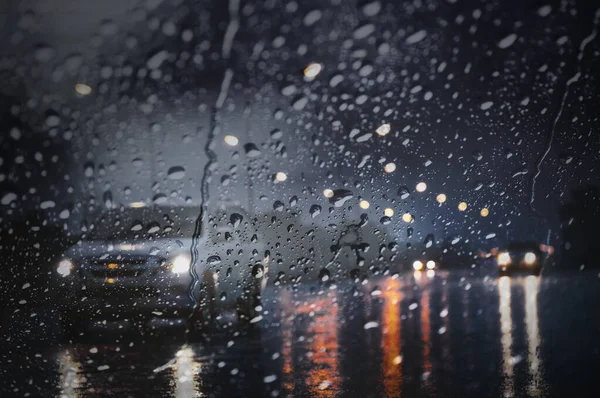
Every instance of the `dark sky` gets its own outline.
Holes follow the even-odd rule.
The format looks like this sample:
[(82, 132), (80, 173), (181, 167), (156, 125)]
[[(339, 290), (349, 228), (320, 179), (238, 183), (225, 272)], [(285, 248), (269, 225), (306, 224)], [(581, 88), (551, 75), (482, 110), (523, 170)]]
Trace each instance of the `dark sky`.
[[(545, 238), (548, 228), (558, 232), (558, 208), (573, 188), (598, 183), (598, 60), (600, 39), (595, 38), (600, 14), (590, 2), (512, 1), (331, 1), (201, 2), (192, 6), (184, 2), (141, 1), (92, 3), (55, 1), (32, 5), (14, 3), (3, 8), (0, 18), (4, 30), (0, 53), (2, 120), (0, 178), (3, 216), (43, 207), (50, 222), (77, 228), (85, 214), (81, 205), (93, 199), (96, 206), (110, 206), (142, 200), (198, 203), (208, 134), (214, 127), (215, 139), (210, 147), (218, 159), (210, 169), (210, 205), (235, 200), (259, 213), (272, 212), (275, 201), (284, 202), (285, 210), (297, 213), (304, 223), (319, 226), (357, 219), (363, 211), (377, 224), (387, 207), (396, 212), (384, 229), (401, 241), (406, 239), (405, 211), (413, 214), (417, 239), (434, 232), (438, 239), (458, 236), (483, 244), (498, 244), (507, 239)], [(332, 207), (322, 193), (326, 189), (349, 189), (355, 196), (342, 207)], [(305, 79), (303, 69), (313, 61), (322, 64), (322, 71), (313, 79)], [(91, 95), (78, 95), (73, 87), (80, 82), (92, 87)], [(374, 132), (383, 122), (391, 124), (391, 132), (383, 138)], [(250, 158), (243, 149), (250, 142), (260, 150), (260, 156)], [(224, 144), (224, 135), (238, 136), (239, 144), (235, 149)], [(392, 161), (398, 166), (392, 174), (384, 173), (383, 166)], [(309, 216), (313, 204), (324, 208), (318, 218)], [(415, 192), (416, 183), (424, 181), (428, 188), (424, 193)], [(274, 174), (285, 171), (288, 180), (276, 183)], [(402, 200), (397, 191), (406, 186), (411, 196)], [(359, 209), (359, 199), (370, 201), (369, 210)], [(441, 207), (435, 200), (440, 192), (448, 196)], [(175, 167), (185, 169), (183, 177), (168, 172)], [(457, 211), (461, 200), (469, 204), (466, 212)], [(488, 218), (479, 216), (483, 207), (490, 209)], [(299, 198), (295, 207), (288, 205), (293, 196)], [(216, 123), (209, 122), (216, 106)], [(228, 69), (231, 82), (223, 84)], [(537, 167), (546, 149), (538, 177)]]

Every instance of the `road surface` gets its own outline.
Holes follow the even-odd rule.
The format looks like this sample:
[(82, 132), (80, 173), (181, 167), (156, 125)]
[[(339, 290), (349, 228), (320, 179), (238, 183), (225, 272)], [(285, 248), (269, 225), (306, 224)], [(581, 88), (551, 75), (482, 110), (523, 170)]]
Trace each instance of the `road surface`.
[(600, 276), (597, 271), (501, 278), (458, 271), (440, 271), (433, 275), (408, 273), (396, 278), (374, 279), (365, 284), (342, 282), (330, 285), (302, 284), (296, 289), (269, 287), (263, 302), (262, 319), (257, 319), (252, 329), (232, 329), (210, 333), (205, 341), (185, 342), (183, 327), (162, 329), (151, 336), (122, 331), (123, 325), (99, 325), (75, 345), (59, 345), (52, 318), (42, 311), (34, 316), (24, 311), (4, 315), (4, 329), (9, 331), (1, 355), (1, 396), (128, 397), (276, 397), (301, 396), (316, 397), (525, 397), (598, 396), (600, 361), (600, 319), (597, 308), (600, 301)]

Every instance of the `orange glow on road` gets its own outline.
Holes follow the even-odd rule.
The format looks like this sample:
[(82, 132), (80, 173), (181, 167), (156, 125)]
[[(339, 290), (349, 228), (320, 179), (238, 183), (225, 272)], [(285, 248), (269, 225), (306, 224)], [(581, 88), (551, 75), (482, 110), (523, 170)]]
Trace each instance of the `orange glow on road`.
[(307, 313), (312, 311), (314, 314), (313, 319), (307, 331), (307, 336), (314, 336), (310, 348), (312, 355), (310, 358), (310, 370), (307, 377), (306, 382), (313, 395), (317, 397), (337, 397), (339, 392), (341, 380), (339, 376), (338, 345), (338, 331), (337, 327), (338, 319), (337, 315), (338, 311), (338, 307), (334, 295), (312, 301), (310, 304), (297, 309), (296, 314)]
[(383, 381), (386, 396), (401, 396), (402, 390), (402, 366), (401, 345), (400, 312), (399, 307), (401, 298), (400, 289), (400, 280), (388, 278), (382, 293), (382, 297), (384, 300), (384, 305), (382, 317), (382, 331), (383, 335), (382, 337), (384, 350), (383, 355), (384, 355), (382, 367), (384, 380)]

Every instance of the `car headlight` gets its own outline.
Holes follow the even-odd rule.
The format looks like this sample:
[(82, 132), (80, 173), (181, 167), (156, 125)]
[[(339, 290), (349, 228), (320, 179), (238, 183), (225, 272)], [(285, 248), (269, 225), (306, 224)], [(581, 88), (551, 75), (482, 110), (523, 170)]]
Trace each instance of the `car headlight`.
[(70, 275), (74, 267), (74, 265), (72, 261), (68, 259), (64, 259), (59, 262), (57, 269), (57, 273), (61, 275), (63, 277)]
[(428, 262), (427, 260), (426, 266), (428, 270), (432, 270), (434, 269), (436, 265), (435, 261), (431, 260), (429, 260)]
[(413, 262), (413, 266), (414, 270), (419, 271), (421, 271), (422, 270), (424, 266), (422, 262), (418, 260)]
[(173, 260), (171, 268), (171, 271), (176, 274), (181, 274), (189, 272), (190, 266), (190, 260), (188, 256), (184, 255), (179, 255)]
[(511, 258), (508, 252), (503, 252), (499, 254), (497, 258), (498, 264), (501, 266), (505, 266), (510, 264), (511, 262)]
[(524, 256), (524, 261), (527, 265), (531, 265), (535, 263), (537, 259), (537, 256), (532, 252), (527, 252)]

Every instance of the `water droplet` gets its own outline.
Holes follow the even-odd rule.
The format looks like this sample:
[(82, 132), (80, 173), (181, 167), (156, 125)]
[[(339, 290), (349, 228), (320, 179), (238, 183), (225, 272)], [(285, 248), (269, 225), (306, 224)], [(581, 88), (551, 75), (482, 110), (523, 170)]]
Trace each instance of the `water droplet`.
[(365, 331), (366, 330), (379, 327), (379, 323), (374, 321), (369, 321), (371, 322), (367, 322), (364, 326)]
[(209, 256), (206, 261), (207, 261), (207, 264), (211, 265), (215, 265), (221, 263), (221, 258), (217, 255), (211, 255), (213, 256)]
[(493, 106), (493, 102), (492, 101), (488, 101), (481, 104), (480, 107), (482, 110), (486, 110), (492, 107)]
[(273, 205), (273, 209), (276, 211), (283, 211), (284, 207), (284, 203), (278, 200), (276, 201), (275, 201)]
[(398, 189), (398, 197), (399, 195), (401, 199), (407, 199), (410, 195), (410, 193), (408, 187), (404, 186), (403, 186)]
[(174, 166), (168, 169), (168, 178), (175, 180), (179, 180), (183, 178), (185, 175), (185, 168), (181, 166)]
[(340, 207), (344, 205), (346, 201), (350, 200), (353, 196), (352, 192), (349, 191), (344, 189), (339, 189), (334, 191), (334, 196), (328, 200), (336, 207)]
[(367, 3), (362, 6), (362, 12), (366, 15), (364, 16), (372, 17), (376, 15), (380, 12), (381, 8), (381, 3), (378, 1), (373, 1)]
[(139, 221), (134, 221), (130, 229), (132, 231), (138, 231), (142, 230), (143, 227), (141, 222)]
[(409, 45), (415, 44), (423, 40), (427, 35), (427, 31), (423, 30), (419, 30), (406, 38), (405, 42)]
[(321, 212), (322, 209), (320, 205), (315, 205), (312, 205), (309, 211), (312, 218), (314, 218), (318, 216)]
[(56, 51), (51, 47), (44, 44), (41, 44), (36, 46), (34, 54), (35, 59), (40, 63), (44, 63), (48, 62), (54, 58), (56, 54)]
[(261, 152), (256, 146), (256, 145), (252, 143), (248, 143), (244, 145), (244, 149), (247, 157), (252, 158), (254, 158), (260, 156)]
[(51, 110), (47, 112), (45, 122), (48, 127), (56, 127), (60, 124), (61, 120), (60, 116), (55, 112), (55, 111)]
[(40, 207), (41, 209), (45, 209), (54, 208), (55, 206), (55, 202), (50, 200), (45, 201), (41, 202)]
[(384, 216), (380, 218), (380, 223), (384, 225), (387, 225), (391, 223), (391, 218), (388, 216)]
[(316, 77), (321, 71), (322, 69), (322, 65), (318, 63), (310, 63), (304, 70), (304, 74), (307, 78), (311, 79)]
[(319, 272), (318, 279), (322, 282), (327, 282), (331, 277), (330, 271), (328, 269), (322, 268)]
[(233, 213), (232, 215), (231, 213), (230, 220), (231, 224), (236, 228), (239, 226), (243, 219), (243, 217), (241, 214), (237, 213)]
[(231, 146), (237, 146), (239, 142), (238, 138), (234, 136), (230, 135), (226, 135), (224, 138), (225, 143)]
[(319, 21), (322, 17), (322, 11), (317, 9), (308, 12), (305, 16), (303, 20), (304, 25), (308, 27), (314, 24)]
[(375, 26), (372, 24), (366, 24), (359, 27), (353, 32), (353, 36), (355, 40), (360, 40), (364, 39), (372, 34), (375, 30)]
[(308, 97), (304, 96), (299, 96), (301, 97), (298, 97), (293, 101), (292, 106), (295, 110), (300, 111), (304, 109), (308, 102)]
[(92, 92), (92, 88), (91, 87), (87, 85), (82, 83), (79, 83), (75, 85), (75, 89), (78, 94), (84, 95), (88, 95)]
[(514, 33), (512, 33), (500, 40), (499, 44), (498, 42), (498, 47), (502, 49), (508, 48), (509, 47), (513, 45), (517, 38), (517, 35)]
[(12, 202), (17, 199), (17, 195), (14, 193), (11, 192), (4, 194), (1, 199), (0, 202), (3, 205), (8, 205)]

